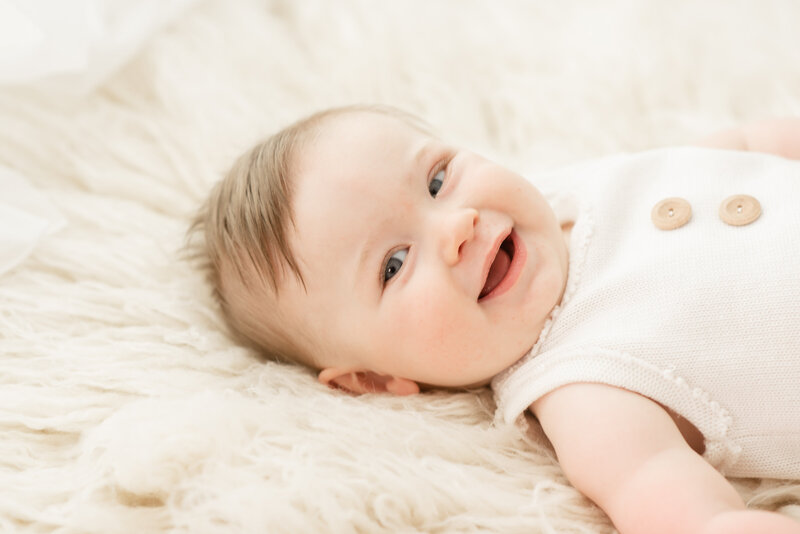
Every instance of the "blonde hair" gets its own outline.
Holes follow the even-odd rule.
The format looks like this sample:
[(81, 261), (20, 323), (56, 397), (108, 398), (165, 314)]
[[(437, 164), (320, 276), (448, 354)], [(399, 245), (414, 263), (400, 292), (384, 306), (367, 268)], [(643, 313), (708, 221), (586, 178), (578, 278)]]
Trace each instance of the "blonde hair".
[(304, 287), (302, 274), (289, 242), (289, 231), (293, 223), (293, 166), (299, 151), (318, 131), (325, 120), (346, 114), (360, 112), (380, 113), (395, 117), (426, 133), (430, 133), (429, 127), (417, 118), (395, 108), (380, 106), (355, 105), (324, 110), (297, 121), (257, 144), (240, 156), (220, 182), (214, 186), (207, 199), (198, 211), (187, 233), (191, 256), (200, 260), (228, 324), (236, 335), (271, 359), (294, 362), (317, 368), (307, 335), (301, 335), (302, 318), (287, 316), (278, 305), (278, 293), (285, 276), (295, 276)]

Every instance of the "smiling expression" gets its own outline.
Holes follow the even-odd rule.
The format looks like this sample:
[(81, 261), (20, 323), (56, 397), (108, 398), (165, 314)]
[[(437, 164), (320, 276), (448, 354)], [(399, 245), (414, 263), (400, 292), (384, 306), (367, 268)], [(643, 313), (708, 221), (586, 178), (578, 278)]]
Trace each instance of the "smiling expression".
[(361, 111), (328, 120), (295, 161), (294, 228), (290, 238), (305, 284), (289, 280), (281, 290), (280, 305), (304, 317), (310, 341), (323, 365), (342, 373), (363, 371), (435, 386), (460, 386), (483, 384), (524, 355), (534, 345), (548, 316), (563, 294), (567, 275), (567, 250), (565, 235), (548, 203), (526, 179), (473, 153), (448, 146), (393, 116)]

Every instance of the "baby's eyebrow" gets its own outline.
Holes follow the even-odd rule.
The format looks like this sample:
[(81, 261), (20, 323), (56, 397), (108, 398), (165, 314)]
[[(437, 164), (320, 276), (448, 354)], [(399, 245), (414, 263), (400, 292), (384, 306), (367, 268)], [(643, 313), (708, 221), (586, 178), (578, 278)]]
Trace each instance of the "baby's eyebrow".
[[(368, 236), (362, 247), (361, 247), (356, 266), (357, 275), (354, 281), (356, 286), (360, 286), (364, 276), (367, 263), (372, 255), (372, 250), (374, 250), (376, 239), (375, 233), (373, 231), (372, 235)], [(377, 275), (378, 270), (380, 266), (375, 266), (373, 275)], [(367, 276), (372, 276), (369, 272), (366, 272)], [(377, 276), (373, 276), (377, 281)]]
[[(428, 154), (434, 150), (434, 145), (430, 142), (427, 142), (418, 150), (413, 159), (413, 167), (415, 170), (420, 168), (424, 162), (428, 160)], [(409, 178), (413, 178), (413, 173), (409, 174)]]
[(427, 177), (426, 174), (428, 170), (425, 166), (430, 158), (430, 154), (436, 151), (436, 147), (432, 140), (427, 140), (416, 152), (411, 159), (411, 164), (402, 177), (406, 185), (412, 190), (416, 186), (424, 187), (426, 185), (424, 182)]

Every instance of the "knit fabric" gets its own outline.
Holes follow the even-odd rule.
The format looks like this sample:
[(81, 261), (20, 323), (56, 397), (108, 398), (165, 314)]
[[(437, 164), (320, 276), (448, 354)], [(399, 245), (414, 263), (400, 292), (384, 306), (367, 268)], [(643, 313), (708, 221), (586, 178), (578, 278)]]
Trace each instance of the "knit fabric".
[[(800, 162), (762, 154), (692, 148), (670, 148), (608, 158), (559, 171), (546, 179), (561, 191), (552, 200), (559, 217), (576, 222), (571, 235), (569, 274), (565, 294), (530, 353), (492, 380), (500, 418), (507, 422), (516, 421), (534, 400), (563, 385), (579, 382), (602, 383), (634, 391), (670, 408), (693, 423), (705, 436), (705, 458), (726, 475), (800, 479), (800, 244)], [(760, 200), (762, 216), (747, 226), (729, 226), (719, 217), (719, 205), (732, 194), (746, 194)], [(651, 220), (651, 207), (667, 197), (681, 197), (690, 203), (693, 215), (687, 224), (675, 230), (659, 230)]]

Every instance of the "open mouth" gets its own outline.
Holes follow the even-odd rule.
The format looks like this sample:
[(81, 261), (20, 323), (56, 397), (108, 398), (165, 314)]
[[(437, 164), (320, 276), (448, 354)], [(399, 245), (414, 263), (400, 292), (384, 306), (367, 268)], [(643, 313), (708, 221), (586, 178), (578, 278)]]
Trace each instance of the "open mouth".
[(487, 278), (478, 298), (479, 301), (491, 293), (506, 277), (514, 257), (515, 249), (515, 244), (510, 233), (502, 243), (490, 267)]

